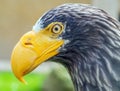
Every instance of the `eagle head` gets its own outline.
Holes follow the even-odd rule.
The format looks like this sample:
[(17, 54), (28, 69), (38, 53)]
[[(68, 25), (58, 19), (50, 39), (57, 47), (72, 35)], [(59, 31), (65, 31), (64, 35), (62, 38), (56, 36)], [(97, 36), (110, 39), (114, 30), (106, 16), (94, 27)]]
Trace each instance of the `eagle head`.
[(119, 60), (120, 52), (120, 24), (114, 19), (104, 11), (95, 7), (89, 5), (77, 4), (64, 4), (50, 10), (40, 17), (33, 27), (32, 31), (30, 31), (22, 36), (21, 38), (13, 50), (11, 58), (12, 69), (15, 75), (20, 81), (25, 82), (23, 78), (23, 76), (27, 74), (33, 70), (42, 63), (49, 60), (63, 64), (68, 70), (70, 74), (76, 90), (77, 91), (120, 91), (118, 90), (113, 90), (114, 88), (117, 89), (117, 87), (115, 87), (119, 84), (115, 81), (120, 81), (120, 58)]

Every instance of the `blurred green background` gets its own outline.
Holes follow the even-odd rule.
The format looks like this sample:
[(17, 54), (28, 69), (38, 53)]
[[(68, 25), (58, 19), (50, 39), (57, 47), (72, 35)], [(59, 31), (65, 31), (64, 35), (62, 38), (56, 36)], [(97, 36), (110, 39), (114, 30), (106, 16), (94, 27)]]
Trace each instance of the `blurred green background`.
[(51, 70), (46, 72), (34, 72), (29, 74), (25, 77), (24, 77), (28, 84), (26, 85), (18, 81), (13, 74), (9, 71), (1, 71), (0, 74), (0, 91), (74, 91), (72, 82), (69, 75), (64, 67), (60, 66), (59, 67), (57, 66), (55, 67), (53, 67), (55, 68)]
[(91, 4), (105, 10), (110, 14), (117, 19), (120, 19), (120, 0), (0, 0), (0, 91), (74, 91), (72, 82), (68, 73), (65, 68), (58, 64), (57, 65), (52, 63), (46, 63), (37, 68), (36, 70), (25, 77), (28, 83), (28, 85), (23, 84), (17, 80), (11, 71), (10, 62), (10, 58), (11, 52), (14, 46), (21, 36), (25, 33), (33, 29), (32, 28), (32, 27), (38, 18), (45, 12), (51, 9), (52, 8), (64, 3), (78, 3)]

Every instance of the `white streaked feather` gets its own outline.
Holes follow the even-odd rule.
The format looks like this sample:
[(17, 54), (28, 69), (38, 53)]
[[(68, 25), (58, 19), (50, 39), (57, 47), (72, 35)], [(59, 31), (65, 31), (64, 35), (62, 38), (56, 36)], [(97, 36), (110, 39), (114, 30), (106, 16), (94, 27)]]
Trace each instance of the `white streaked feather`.
[(41, 19), (41, 17), (40, 17), (33, 27), (33, 30), (36, 32), (38, 32), (43, 29), (43, 25)]

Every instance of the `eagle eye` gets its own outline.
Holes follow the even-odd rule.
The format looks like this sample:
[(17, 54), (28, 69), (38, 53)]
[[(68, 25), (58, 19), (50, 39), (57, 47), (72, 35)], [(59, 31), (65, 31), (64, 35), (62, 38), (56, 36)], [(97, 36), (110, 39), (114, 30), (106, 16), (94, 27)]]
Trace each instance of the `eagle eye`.
[(63, 29), (63, 25), (60, 23), (56, 24), (54, 24), (51, 29), (51, 32), (55, 34), (60, 34), (61, 33)]

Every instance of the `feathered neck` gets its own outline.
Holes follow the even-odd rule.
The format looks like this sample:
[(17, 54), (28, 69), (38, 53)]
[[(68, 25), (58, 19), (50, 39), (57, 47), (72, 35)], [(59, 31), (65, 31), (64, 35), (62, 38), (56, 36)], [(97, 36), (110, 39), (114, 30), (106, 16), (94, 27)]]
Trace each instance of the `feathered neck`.
[[(111, 77), (107, 77), (109, 74), (110, 76), (110, 70), (108, 65), (107, 62), (108, 59), (103, 57), (104, 53), (102, 55), (101, 52), (99, 50), (95, 49), (92, 49), (92, 52), (91, 50), (90, 52), (91, 49), (89, 49), (86, 50), (84, 54), (84, 52), (82, 53), (80, 52), (83, 52), (78, 50), (73, 49), (75, 50), (68, 50), (70, 51), (63, 54), (65, 55), (59, 55), (60, 59), (59, 63), (60, 62), (61, 63), (67, 68), (72, 80), (74, 85), (75, 91), (111, 91), (112, 87), (112, 83), (110, 81)], [(87, 50), (88, 50), (89, 50), (88, 52)], [(80, 56), (80, 53), (81, 53), (81, 54)]]
[(55, 57), (58, 57), (58, 60), (55, 62), (59, 62), (63, 64), (68, 70), (71, 76), (75, 89), (75, 91), (119, 91), (120, 87), (119, 83), (120, 83), (120, 59), (119, 60), (120, 54), (120, 31), (119, 23), (113, 19), (106, 15), (105, 17), (97, 16), (98, 18), (87, 17), (92, 20), (86, 20), (86, 16), (85, 19), (83, 18), (82, 17), (83, 23), (78, 23), (81, 24), (76, 30), (72, 30), (71, 32), (67, 31), (65, 33), (63, 36), (63, 39), (68, 39), (70, 42), (63, 47), (65, 48), (61, 48), (59, 51), (61, 52)]

